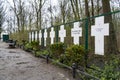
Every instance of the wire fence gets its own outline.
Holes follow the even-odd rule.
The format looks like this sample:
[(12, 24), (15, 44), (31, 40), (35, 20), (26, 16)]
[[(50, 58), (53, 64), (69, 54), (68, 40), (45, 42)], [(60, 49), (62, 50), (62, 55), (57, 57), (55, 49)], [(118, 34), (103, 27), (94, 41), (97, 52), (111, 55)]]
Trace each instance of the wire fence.
[[(114, 12), (106, 13), (104, 14), (92, 17), (79, 20), (71, 22), (66, 23), (64, 24), (56, 25), (46, 29), (41, 29), (43, 30), (29, 32), (29, 41), (39, 41), (40, 45), (47, 47), (48, 46), (51, 44), (58, 42), (62, 42), (66, 44), (68, 46), (75, 44), (82, 45), (84, 46), (86, 50), (90, 50), (93, 53), (104, 55), (105, 48), (107, 51), (106, 45), (107, 43), (106, 38), (109, 38), (111, 32), (111, 34), (114, 34), (110, 31), (113, 26), (116, 38), (117, 45), (119, 52), (120, 50), (120, 19), (120, 11), (116, 11)], [(112, 19), (107, 21), (107, 24), (105, 21), (105, 17), (110, 16), (113, 18)], [(110, 27), (111, 21), (113, 25), (111, 26)]]
[[(68, 47), (75, 44), (79, 45), (83, 45), (87, 53), (88, 50), (89, 52), (88, 54), (92, 53), (94, 54), (105, 55), (105, 53), (109, 50), (110, 50), (109, 48), (117, 49), (120, 53), (120, 11), (114, 11), (116, 12), (111, 12), (107, 13), (92, 17), (79, 20), (63, 24), (53, 26), (49, 28), (40, 30), (39, 31), (35, 31), (29, 32), (29, 41), (39, 41), (40, 45), (47, 47), (51, 44), (57, 43), (58, 42), (62, 42), (66, 44), (67, 46)], [(95, 80), (99, 80), (99, 79), (93, 76), (81, 71), (78, 71), (78, 73), (79, 73), (86, 76), (91, 78)], [(98, 60), (100, 59), (97, 56), (98, 61), (100, 65), (101, 66), (102, 66), (102, 62)], [(87, 65), (93, 63), (86, 60), (87, 61)], [(93, 61), (96, 60), (95, 58)]]

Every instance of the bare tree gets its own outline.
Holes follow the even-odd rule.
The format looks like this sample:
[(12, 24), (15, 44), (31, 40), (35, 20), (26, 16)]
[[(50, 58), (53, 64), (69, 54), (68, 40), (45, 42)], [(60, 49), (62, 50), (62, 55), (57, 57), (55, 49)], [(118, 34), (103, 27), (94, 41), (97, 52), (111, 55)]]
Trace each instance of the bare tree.
[(42, 8), (46, 1), (47, 0), (33, 0), (33, 3), (31, 0), (30, 4), (32, 5), (33, 11), (35, 11), (36, 21), (36, 29), (39, 29), (37, 30), (41, 29), (42, 19), (41, 21), (42, 17)]
[[(5, 14), (5, 11), (3, 7), (3, 3), (4, 2), (0, 1), (0, 34), (1, 36), (2, 29), (3, 24), (5, 20), (4, 16), (5, 16), (4, 12)], [(0, 35), (0, 39), (1, 37)]]
[(67, 21), (65, 20), (66, 18), (67, 9), (66, 11), (67, 7), (67, 0), (63, 0), (61, 1), (60, 2), (60, 6), (59, 4), (60, 8), (60, 13), (62, 17), (62, 23), (65, 23)]

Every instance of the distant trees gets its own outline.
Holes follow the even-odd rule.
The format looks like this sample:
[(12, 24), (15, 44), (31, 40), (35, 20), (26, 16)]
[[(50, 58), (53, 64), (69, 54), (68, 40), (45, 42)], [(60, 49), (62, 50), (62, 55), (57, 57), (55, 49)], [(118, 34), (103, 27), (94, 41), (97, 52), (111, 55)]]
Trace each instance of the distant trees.
[(25, 5), (24, 1), (20, 0), (13, 0), (14, 6), (13, 8), (12, 6), (12, 10), (13, 10), (16, 17), (18, 30), (20, 33), (20, 31), (24, 31), (25, 24), (26, 20), (26, 14), (27, 16), (25, 9)]
[(47, 0), (32, 0), (34, 1), (30, 1), (30, 5), (33, 7), (30, 7), (34, 10), (32, 10), (34, 15), (35, 15), (36, 27), (36, 29), (40, 30), (42, 25), (42, 9), (44, 5)]
[[(5, 20), (4, 15), (5, 17), (5, 12), (3, 4), (3, 1), (0, 0), (0, 35), (1, 35), (2, 29), (3, 24)], [(1, 39), (1, 36), (0, 37)]]

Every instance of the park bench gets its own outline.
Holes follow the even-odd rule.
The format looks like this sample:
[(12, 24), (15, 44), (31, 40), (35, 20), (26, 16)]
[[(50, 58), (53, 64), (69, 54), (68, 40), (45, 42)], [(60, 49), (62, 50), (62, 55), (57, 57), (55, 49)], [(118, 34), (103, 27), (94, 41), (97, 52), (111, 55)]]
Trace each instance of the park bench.
[(16, 44), (16, 40), (9, 40), (8, 42), (9, 48), (15, 48)]

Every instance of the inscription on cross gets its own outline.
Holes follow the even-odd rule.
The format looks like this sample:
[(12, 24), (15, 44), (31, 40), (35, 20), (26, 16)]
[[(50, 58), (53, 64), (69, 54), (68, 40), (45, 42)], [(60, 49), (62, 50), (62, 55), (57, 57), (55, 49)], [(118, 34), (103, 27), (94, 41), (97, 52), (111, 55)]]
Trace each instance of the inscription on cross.
[(54, 42), (55, 32), (53, 26), (51, 29), (50, 36), (51, 40), (51, 44), (55, 43)]
[(74, 28), (71, 29), (71, 35), (73, 38), (73, 42), (74, 44), (78, 44), (79, 46), (79, 37), (83, 36), (82, 35), (82, 28), (78, 27), (80, 26), (80, 23), (79, 22), (75, 22), (74, 24)]
[(39, 45), (41, 45), (41, 40), (42, 36), (41, 29), (39, 32)]
[(64, 37), (66, 37), (66, 30), (64, 29), (64, 25), (62, 25), (61, 24), (59, 33), (60, 41), (60, 42), (64, 42)]
[(109, 23), (105, 23), (104, 25), (104, 16), (100, 17), (99, 17), (95, 19), (95, 25), (91, 26), (91, 36), (95, 36), (95, 54), (104, 55), (104, 36), (108, 36), (109, 34)]
[(46, 46), (46, 42), (47, 36), (47, 30), (45, 28), (44, 37), (44, 46)]

